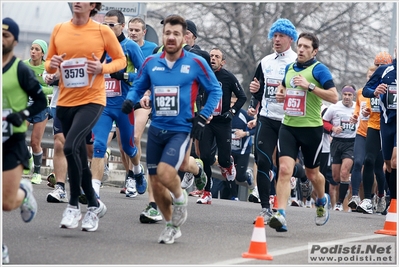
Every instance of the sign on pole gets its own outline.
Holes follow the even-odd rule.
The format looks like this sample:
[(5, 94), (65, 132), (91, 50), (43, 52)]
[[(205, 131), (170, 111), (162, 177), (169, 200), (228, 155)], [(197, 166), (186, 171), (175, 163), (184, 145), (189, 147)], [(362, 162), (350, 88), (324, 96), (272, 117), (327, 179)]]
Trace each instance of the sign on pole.
[(139, 16), (146, 15), (145, 5), (141, 3), (135, 2), (102, 2), (102, 7), (99, 13), (97, 14), (105, 14), (110, 10), (120, 10), (125, 16), (129, 16), (134, 17)]

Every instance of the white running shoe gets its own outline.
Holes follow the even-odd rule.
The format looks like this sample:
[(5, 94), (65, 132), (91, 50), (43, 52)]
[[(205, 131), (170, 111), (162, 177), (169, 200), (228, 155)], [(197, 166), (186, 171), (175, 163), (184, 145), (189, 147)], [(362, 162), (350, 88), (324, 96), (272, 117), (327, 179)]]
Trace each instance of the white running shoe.
[(251, 168), (247, 168), (246, 173), (246, 178), (247, 176), (246, 182), (247, 180), (248, 188), (251, 190), (253, 190), (255, 186), (254, 183), (255, 182), (254, 179), (253, 169)]
[(221, 167), (223, 166), (218, 165), (221, 171), (222, 176), (228, 181), (234, 181), (236, 176), (236, 168), (235, 166), (233, 157), (231, 155), (231, 165), (227, 168)]
[(63, 217), (60, 224), (60, 228), (65, 228), (70, 229), (78, 227), (79, 222), (82, 217), (82, 215), (80, 209), (72, 206), (68, 204), (67, 208), (64, 211), (62, 217), (63, 215)]
[(159, 243), (168, 244), (173, 244), (176, 238), (177, 240), (182, 235), (179, 227), (176, 227), (171, 224), (167, 224), (165, 228), (162, 232), (158, 240)]
[(196, 203), (199, 204), (211, 204), (212, 202), (212, 196), (211, 192), (207, 191), (204, 190), (200, 198), (199, 199), (198, 198)]
[(329, 210), (331, 206), (331, 202), (330, 197), (327, 193), (325, 193), (325, 197), (326, 201), (325, 201), (324, 205), (320, 204), (320, 199), (317, 199), (315, 203), (316, 207), (316, 213), (315, 222), (317, 226), (321, 226), (328, 222), (329, 216)]
[(336, 203), (334, 207), (334, 210), (337, 211), (343, 211), (343, 207), (341, 203)]
[(68, 202), (67, 193), (66, 191), (61, 185), (57, 184), (56, 183), (55, 188), (52, 192), (48, 193), (47, 198), (47, 202), (53, 203), (57, 203)]
[(128, 179), (126, 181), (126, 197), (135, 198), (138, 194), (136, 187), (136, 180), (130, 177), (128, 177)]
[(8, 248), (4, 243), (2, 246), (2, 264), (8, 264), (10, 262), (9, 257)]
[(292, 177), (291, 176), (290, 181), (291, 190), (294, 190), (296, 187), (297, 178), (296, 177)]
[(353, 195), (350, 199), (348, 203), (348, 208), (349, 206), (352, 210), (356, 211), (357, 207), (360, 203), (361, 201), (359, 196), (355, 195)]
[(32, 192), (33, 192), (33, 188), (31, 183), (32, 182), (27, 179), (22, 179), (20, 183), (20, 188), (24, 190), (26, 193), (25, 197), (20, 207), (21, 211), (21, 217), (24, 222), (29, 222), (36, 216), (38, 208), (37, 203), (37, 202)]
[(248, 197), (248, 201), (251, 202), (256, 203), (260, 203), (260, 199), (257, 187), (254, 187), (254, 189), (250, 191), (250, 193)]
[(360, 212), (367, 214), (373, 214), (373, 207), (371, 199), (363, 199), (359, 204), (357, 207), (357, 211)]
[(194, 181), (194, 174), (193, 174), (189, 172), (185, 172), (185, 173), (181, 182), (181, 187), (182, 189), (186, 189), (192, 186)]
[(376, 213), (381, 213), (385, 210), (386, 206), (386, 203), (385, 196), (381, 196), (383, 197), (377, 197)]
[(97, 199), (99, 203), (99, 207), (94, 210), (94, 211), (99, 218), (101, 218), (106, 214), (107, 210), (107, 208), (105, 204), (99, 199)]
[(99, 207), (89, 207), (88, 206), (87, 211), (82, 221), (82, 231), (90, 231), (88, 232), (96, 231), (98, 227), (99, 218), (98, 218), (97, 214)]

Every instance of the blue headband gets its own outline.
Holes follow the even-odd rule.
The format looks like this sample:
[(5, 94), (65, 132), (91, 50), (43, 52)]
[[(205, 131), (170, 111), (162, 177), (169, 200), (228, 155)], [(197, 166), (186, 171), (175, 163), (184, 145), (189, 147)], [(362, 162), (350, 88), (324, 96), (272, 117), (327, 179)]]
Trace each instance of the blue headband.
[(278, 32), (286, 35), (292, 38), (294, 42), (296, 42), (298, 38), (298, 35), (295, 27), (291, 22), (290, 20), (281, 18), (274, 22), (269, 30), (268, 39), (272, 39), (275, 33)]

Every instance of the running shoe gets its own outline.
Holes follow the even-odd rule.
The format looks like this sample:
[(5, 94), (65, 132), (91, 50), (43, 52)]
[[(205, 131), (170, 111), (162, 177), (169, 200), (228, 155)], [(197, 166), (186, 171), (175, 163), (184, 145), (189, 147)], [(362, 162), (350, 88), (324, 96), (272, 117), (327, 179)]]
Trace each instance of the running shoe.
[(212, 200), (212, 196), (211, 192), (207, 191), (204, 190), (201, 196), (197, 201), (196, 203), (199, 204), (211, 204)]
[(385, 196), (382, 196), (377, 198), (377, 202), (376, 213), (381, 213), (385, 210), (386, 206), (386, 203)]
[(313, 189), (312, 182), (311, 184), (310, 180), (306, 180), (306, 181), (302, 183), (303, 182), (300, 182), (300, 186), (302, 194), (302, 197), (307, 199), (307, 198), (311, 196)]
[(317, 226), (321, 226), (328, 222), (329, 216), (329, 209), (331, 205), (330, 199), (329, 195), (325, 193), (324, 201), (324, 203), (322, 199), (317, 199), (315, 204), (316, 208), (316, 213), (315, 222)]
[(8, 264), (9, 262), (9, 255), (7, 246), (4, 243), (2, 246), (2, 264)]
[(198, 190), (203, 190), (206, 185), (207, 181), (207, 176), (204, 170), (204, 168), (203, 163), (201, 159), (195, 159), (196, 163), (199, 168), (200, 174), (201, 172), (200, 177), (195, 177), (194, 175), (194, 179), (195, 185)]
[(56, 183), (55, 188), (52, 192), (48, 193), (47, 198), (47, 202), (53, 203), (57, 203), (68, 202), (67, 196), (67, 192), (66, 191), (61, 185), (57, 184)]
[(145, 193), (147, 189), (147, 180), (144, 174), (144, 167), (141, 165), (140, 164), (141, 169), (141, 173), (137, 174), (134, 174), (134, 178), (136, 182), (136, 189), (138, 194), (140, 194), (140, 195)]
[(88, 207), (85, 215), (82, 221), (82, 231), (90, 231), (88, 232), (96, 231), (98, 228), (98, 224), (99, 220), (96, 210), (100, 208), (98, 207)]
[(359, 204), (357, 207), (357, 211), (360, 212), (367, 214), (373, 214), (373, 207), (371, 199), (363, 199)]
[(192, 186), (194, 181), (194, 174), (193, 174), (189, 172), (185, 172), (183, 178), (181, 182), (181, 187), (182, 189), (186, 189)]
[(47, 176), (47, 186), (52, 187), (50, 188), (55, 188), (56, 181), (56, 177), (54, 173), (53, 172), (51, 173)]
[(167, 224), (165, 228), (162, 232), (158, 240), (159, 243), (164, 244), (173, 244), (176, 238), (177, 240), (182, 235), (179, 227), (174, 226), (171, 224)]
[(99, 208), (98, 206), (94, 211), (98, 217), (98, 218), (102, 218), (106, 213), (107, 212), (107, 208), (105, 204), (100, 200), (98, 196), (97, 195), (97, 200), (99, 204)]
[(297, 197), (292, 197), (290, 201), (291, 201), (290, 206), (297, 207), (301, 207), (302, 205), (301, 201), (296, 198)]
[(250, 190), (250, 193), (248, 197), (248, 201), (251, 202), (256, 203), (260, 203), (260, 199), (257, 187), (253, 187), (255, 188), (252, 190)]
[(269, 224), (270, 227), (274, 229), (278, 232), (287, 232), (287, 223), (285, 217), (279, 212), (277, 212), (271, 216), (268, 224)]
[(25, 192), (25, 197), (20, 207), (22, 220), (25, 222), (29, 222), (36, 216), (38, 207), (37, 204), (36, 200), (32, 192), (33, 192), (33, 188), (31, 182), (27, 179), (22, 179), (20, 183), (20, 188), (24, 190)]
[(135, 198), (138, 194), (136, 187), (136, 180), (130, 177), (129, 177), (126, 182), (126, 197)]
[(251, 168), (247, 168), (246, 173), (246, 178), (247, 176), (246, 182), (247, 180), (248, 188), (251, 190), (253, 190), (255, 186), (254, 183), (254, 179), (253, 170)]
[(31, 183), (34, 184), (41, 184), (42, 179), (41, 178), (41, 174), (35, 173), (34, 172), (31, 178)]
[(349, 207), (353, 210), (351, 211), (355, 211), (357, 210), (357, 206), (359, 205), (361, 201), (359, 196), (355, 195), (353, 195), (350, 199), (348, 203), (348, 207)]
[(187, 195), (195, 197), (200, 197), (202, 194), (204, 190), (195, 190), (191, 192)]
[(337, 211), (343, 211), (343, 207), (341, 203), (336, 203), (334, 207), (334, 210)]
[(140, 217), (140, 222), (143, 223), (154, 223), (158, 222), (162, 220), (162, 216), (160, 212), (156, 209), (155, 209), (150, 205), (149, 205), (141, 212)]
[(261, 212), (258, 215), (254, 220), (253, 223), (254, 224), (256, 223), (257, 217), (261, 216), (262, 217), (264, 218), (264, 225), (270, 224), (269, 223), (272, 216), (273, 215), (271, 210), (269, 209), (271, 208), (262, 208)]
[(109, 178), (109, 173), (110, 173), (108, 165), (105, 164), (104, 167), (103, 175), (102, 180), (104, 182), (108, 180)]
[(272, 181), (273, 180), (275, 176), (275, 172), (272, 170), (270, 170), (269, 173), (269, 180)]
[(68, 204), (67, 208), (65, 209), (63, 213), (61, 222), (59, 227), (62, 228), (70, 229), (77, 228), (80, 220), (82, 217), (82, 215), (80, 209), (72, 206)]
[(223, 166), (218, 165), (221, 171), (222, 176), (228, 181), (234, 181), (234, 180), (236, 176), (236, 168), (234, 163), (234, 159), (231, 155), (231, 165), (227, 168), (221, 167)]
[(294, 190), (296, 188), (297, 178), (296, 177), (292, 177), (291, 176), (290, 181), (291, 190)]
[(186, 190), (182, 190), (183, 195), (184, 197), (184, 201), (182, 202), (173, 201), (173, 205), (172, 222), (173, 226), (179, 227), (186, 221), (187, 217), (187, 212), (188, 196)]

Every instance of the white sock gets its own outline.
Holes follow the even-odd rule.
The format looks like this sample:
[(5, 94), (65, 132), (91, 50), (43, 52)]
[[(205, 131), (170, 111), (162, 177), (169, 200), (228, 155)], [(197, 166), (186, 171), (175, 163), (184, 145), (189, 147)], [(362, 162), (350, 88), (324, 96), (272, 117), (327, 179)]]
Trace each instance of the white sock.
[(92, 179), (92, 186), (94, 190), (98, 197), (99, 195), (100, 197), (100, 193), (99, 193), (100, 191), (101, 181), (96, 179)]
[(133, 168), (133, 173), (136, 174), (140, 174), (141, 172), (141, 166), (139, 165), (134, 165)]
[(184, 196), (184, 194), (180, 194), (182, 195), (178, 198), (174, 197), (174, 202), (183, 203), (185, 201)]

